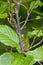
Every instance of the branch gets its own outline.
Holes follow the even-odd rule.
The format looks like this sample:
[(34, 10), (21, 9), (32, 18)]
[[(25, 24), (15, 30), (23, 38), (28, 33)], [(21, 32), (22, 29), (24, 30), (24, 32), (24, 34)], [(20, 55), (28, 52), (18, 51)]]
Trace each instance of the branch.
[(32, 46), (29, 46), (31, 47), (23, 51), (27, 52), (32, 49), (36, 47), (42, 43), (43, 42), (43, 38), (41, 41), (36, 44)]
[(36, 40), (38, 33), (41, 31), (39, 30), (36, 35), (35, 35), (31, 44), (32, 47), (35, 42), (35, 38)]
[(23, 53), (24, 49), (23, 51), (22, 40), (21, 31), (20, 22), (19, 11), (20, 5), (22, 1), (23, 0), (20, 0), (19, 5), (18, 3), (16, 8), (15, 6), (15, 11), (17, 22), (17, 28), (20, 41), (20, 47)]
[(27, 22), (30, 15), (34, 8), (37, 4), (37, 1), (33, 6), (31, 10), (28, 12), (27, 13), (27, 17), (25, 21), (25, 22), (21, 28), (21, 30), (24, 28)]
[[(15, 22), (16, 23), (13, 17), (12, 10), (11, 1), (9, 0), (7, 0), (10, 7), (10, 13), (9, 11), (10, 18), (8, 18), (8, 21), (13, 28), (15, 29), (16, 28), (17, 29), (17, 25), (13, 23)], [(16, 30), (16, 31), (17, 31), (18, 30)]]
[(42, 63), (38, 61), (39, 64), (42, 65)]
[[(33, 18), (31, 20), (30, 18), (27, 22), (36, 20), (40, 20), (39, 19)], [(22, 21), (22, 22), (19, 23), (22, 24), (26, 21)], [(43, 17), (39, 18), (42, 19), (43, 19)]]
[(19, 0), (17, 3), (17, 0), (13, 0), (13, 2), (20, 6), (22, 1), (23, 0)]
[[(15, 0), (12, 1), (16, 2), (17, 6), (15, 7), (15, 11), (17, 22), (15, 26), (16, 28), (16, 30), (19, 36), (20, 40), (20, 47), (23, 52), (22, 41), (21, 30), (20, 23), (19, 12), (20, 6), (22, 2), (22, 0), (21, 0), (18, 2)], [(12, 14), (12, 10), (11, 1), (9, 0), (8, 1), (10, 8), (9, 16), (10, 14), (10, 19), (8, 19), (8, 21), (11, 25), (14, 29), (14, 23), (12, 25), (12, 20), (14, 22), (13, 15)]]

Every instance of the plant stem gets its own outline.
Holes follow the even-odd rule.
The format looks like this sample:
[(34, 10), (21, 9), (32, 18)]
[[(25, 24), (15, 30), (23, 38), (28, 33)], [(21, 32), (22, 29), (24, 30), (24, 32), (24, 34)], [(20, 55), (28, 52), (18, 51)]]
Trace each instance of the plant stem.
[(17, 27), (17, 25), (13, 23), (15, 22), (13, 16), (12, 11), (11, 0), (7, 0), (10, 7), (10, 13), (9, 11), (10, 18), (8, 18), (8, 21), (13, 28), (16, 29)]
[(20, 47), (23, 53), (24, 49), (23, 51), (22, 40), (21, 31), (20, 22), (19, 11), (20, 5), (22, 1), (20, 0), (19, 5), (18, 3), (16, 8), (15, 6), (15, 11), (17, 22), (17, 28), (20, 41)]
[(25, 21), (22, 27), (21, 26), (21, 30), (24, 29), (25, 26), (31, 13), (36, 5), (37, 5), (37, 1), (33, 6), (29, 12), (27, 10), (27, 16)]
[(39, 64), (42, 65), (42, 63), (38, 61)]
[(43, 42), (43, 38), (41, 41), (36, 44), (32, 46), (29, 46), (31, 47), (23, 51), (27, 52), (32, 49), (36, 47), (42, 43)]
[(32, 47), (33, 45), (34, 44), (38, 34), (40, 31), (41, 30), (39, 30), (36, 35), (35, 35), (31, 44)]

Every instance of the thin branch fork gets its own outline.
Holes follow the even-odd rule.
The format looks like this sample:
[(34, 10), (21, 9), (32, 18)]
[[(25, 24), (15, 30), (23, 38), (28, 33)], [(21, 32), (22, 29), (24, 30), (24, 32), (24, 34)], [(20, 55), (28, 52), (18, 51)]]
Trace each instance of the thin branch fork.
[[(18, 2), (15, 0), (12, 1), (16, 2), (17, 6), (16, 8), (15, 6), (15, 11), (17, 22), (15, 26), (17, 25), (17, 28), (16, 26), (17, 30), (16, 28), (18, 34), (20, 39), (20, 47), (23, 52), (22, 41), (21, 32), (20, 21), (19, 14), (19, 10), (22, 0), (21, 0)], [(10, 18), (9, 22), (13, 28), (14, 24), (13, 26), (11, 22), (13, 21), (14, 22), (12, 15), (12, 10), (11, 12), (12, 9), (10, 0), (8, 0), (8, 1), (10, 8)]]
[[(28, 22), (31, 21), (37, 20), (39, 19), (33, 18), (31, 19), (29, 19)], [(26, 21), (22, 21), (22, 22), (19, 23), (22, 24)], [(42, 19), (43, 19), (43, 17), (39, 18)]]
[(31, 10), (28, 12), (27, 10), (27, 17), (22, 27), (21, 26), (21, 30), (24, 29), (25, 26), (27, 22), (30, 15), (34, 8), (37, 4), (38, 1), (36, 1), (36, 2), (33, 6)]
[[(10, 7), (10, 13), (9, 11), (10, 18), (8, 18), (8, 21), (13, 28), (15, 29), (17, 29), (17, 25), (13, 23), (15, 22), (15, 21), (13, 17), (12, 11), (11, 0), (7, 0)], [(16, 31), (17, 31), (18, 30), (16, 30)]]
[(32, 46), (29, 46), (31, 47), (23, 51), (27, 52), (32, 49), (36, 47), (42, 43), (43, 42), (43, 38), (41, 41), (36, 44)]
[(40, 31), (41, 30), (39, 30), (36, 35), (35, 35), (31, 44), (32, 47), (33, 45), (34, 44), (38, 34)]

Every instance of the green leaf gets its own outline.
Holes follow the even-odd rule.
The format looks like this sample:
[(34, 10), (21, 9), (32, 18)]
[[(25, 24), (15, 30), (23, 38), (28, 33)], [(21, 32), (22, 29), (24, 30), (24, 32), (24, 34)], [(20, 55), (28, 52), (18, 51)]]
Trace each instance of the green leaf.
[(31, 31), (32, 32), (28, 32), (28, 37), (31, 38), (36, 34), (34, 33)]
[(12, 64), (13, 65), (33, 65), (35, 62), (33, 57), (29, 55), (25, 57), (24, 55), (18, 53), (18, 55), (16, 52), (15, 57), (15, 58)]
[(35, 4), (35, 1), (32, 1), (30, 4), (30, 9), (29, 7), (30, 11), (32, 7), (33, 9), (33, 5)]
[(36, 36), (38, 37), (43, 36), (43, 30), (39, 29), (35, 29), (35, 30), (28, 32), (28, 37), (31, 38), (35, 36)]
[(3, 44), (0, 42), (0, 55), (4, 53), (5, 52), (6, 52), (7, 47)]
[(35, 20), (36, 18), (36, 20), (41, 19), (41, 16), (36, 16)]
[(9, 53), (4, 53), (4, 54), (0, 56), (0, 65), (11, 65), (13, 58), (15, 57)]
[(9, 26), (5, 25), (0, 25), (0, 42), (1, 42), (6, 45), (8, 46), (17, 47), (19, 46), (19, 38), (16, 32), (12, 30)]
[(30, 51), (30, 55), (32, 55), (34, 57), (35, 61), (43, 61), (43, 46), (40, 47), (35, 49), (36, 50)]
[(43, 36), (43, 30), (40, 30), (38, 36), (38, 37)]
[(36, 1), (32, 1), (30, 4), (30, 8), (29, 9), (30, 11), (33, 7), (36, 8), (39, 6), (40, 0)]
[(6, 13), (2, 13), (4, 14), (0, 14), (0, 18), (7, 18), (8, 16), (8, 14)]
[(43, 2), (40, 1), (39, 5), (40, 7), (43, 6)]
[(0, 13), (8, 12), (7, 11), (8, 7), (8, 3), (3, 1), (1, 3), (0, 9)]
[(35, 63), (34, 58), (30, 55), (29, 55), (25, 57), (23, 54), (19, 53), (4, 53), (4, 54), (0, 56), (0, 65), (33, 65)]

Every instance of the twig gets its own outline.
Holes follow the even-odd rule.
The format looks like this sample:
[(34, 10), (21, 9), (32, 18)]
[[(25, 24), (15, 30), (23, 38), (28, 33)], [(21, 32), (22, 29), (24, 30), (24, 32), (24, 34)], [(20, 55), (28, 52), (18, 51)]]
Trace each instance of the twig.
[[(33, 18), (31, 19), (30, 19), (26, 22), (32, 21), (37, 19)], [(26, 21), (22, 21), (22, 22), (19, 23), (22, 24)]]
[(38, 61), (39, 64), (42, 65), (42, 63)]
[(19, 14), (19, 10), (21, 2), (21, 0), (20, 1), (18, 5), (17, 3), (18, 7), (15, 7), (15, 11), (17, 22), (18, 33), (20, 40), (20, 47), (23, 53), (24, 49), (23, 51), (22, 40), (21, 32), (20, 21)]
[[(18, 2), (15, 0), (13, 1), (16, 2), (17, 6), (16, 8), (15, 6), (15, 12), (17, 21), (16, 25), (18, 26), (16, 28), (18, 29), (16, 29), (20, 39), (20, 47), (23, 52), (22, 41), (21, 32), (20, 23), (19, 12), (19, 10), (22, 0), (21, 0)], [(13, 21), (14, 23), (14, 20), (12, 16), (12, 9), (10, 0), (8, 0), (8, 1), (10, 8), (10, 14), (9, 12), (10, 16), (10, 21), (8, 18), (8, 20), (12, 27), (14, 27), (14, 24), (13, 26), (11, 22)]]
[(33, 6), (31, 10), (32, 11), (27, 12), (27, 17), (25, 21), (25, 22), (21, 28), (21, 30), (24, 28), (27, 22), (30, 15), (34, 8), (37, 4), (37, 1)]
[(27, 11), (27, 7), (25, 5), (21, 4), (21, 6), (23, 6)]
[(32, 47), (35, 42), (35, 38), (36, 40), (38, 33), (41, 31), (39, 30), (36, 35), (35, 35), (31, 44)]
[(13, 18), (12, 15), (12, 10), (11, 1), (9, 0), (7, 0), (10, 7), (10, 13), (9, 11), (10, 18), (8, 18), (8, 21), (11, 25), (13, 27), (12, 23), (11, 23), (13, 19), (11, 18)]
[(33, 40), (31, 44), (32, 47), (34, 43), (36, 38), (38, 37), (36, 35), (33, 39)]
[(12, 11), (11, 0), (7, 0), (10, 7), (10, 13), (9, 11), (10, 18), (8, 18), (8, 21), (13, 28), (16, 29), (17, 32), (17, 26), (15, 21), (13, 17)]
[(32, 46), (29, 46), (31, 47), (23, 51), (27, 52), (32, 49), (36, 47), (42, 43), (43, 42), (43, 38), (41, 41), (36, 44)]
[(26, 9), (28, 13), (28, 0), (26, 2), (27, 9)]
[[(39, 19), (33, 18), (31, 19), (30, 19), (26, 22), (37, 20)], [(22, 22), (19, 23), (22, 24), (26, 21), (22, 21)], [(43, 19), (43, 17), (39, 18), (42, 19)]]

